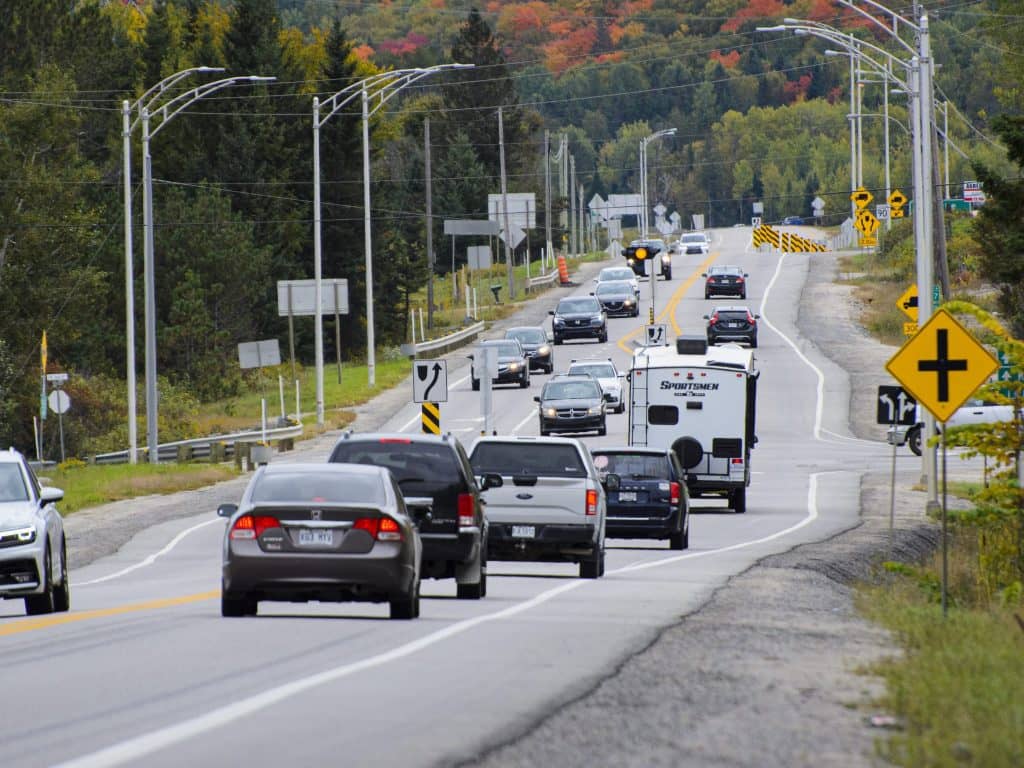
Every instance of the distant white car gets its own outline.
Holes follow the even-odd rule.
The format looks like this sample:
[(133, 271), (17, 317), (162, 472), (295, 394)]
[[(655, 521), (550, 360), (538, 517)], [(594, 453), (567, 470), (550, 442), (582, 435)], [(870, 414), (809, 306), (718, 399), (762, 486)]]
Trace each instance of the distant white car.
[(710, 240), (704, 232), (684, 233), (677, 242), (677, 251), (684, 254), (708, 254), (710, 247)]
[(594, 283), (622, 281), (629, 281), (635, 294), (639, 297), (640, 288), (638, 279), (632, 268), (627, 266), (620, 267), (607, 267), (602, 269), (594, 280)]
[[(979, 398), (971, 398), (950, 417), (946, 424), (951, 427), (1012, 421), (1014, 416), (1012, 406), (989, 403)], [(913, 453), (920, 457), (923, 422), (919, 405), (915, 415), (916, 424), (908, 427), (899, 425), (888, 428), (887, 439), (890, 444), (899, 445), (907, 444)]]
[(623, 385), (625, 374), (618, 371), (612, 360), (573, 360), (567, 372), (568, 375), (589, 375), (595, 377), (601, 386), (609, 407), (614, 413), (621, 413), (625, 411), (625, 401), (623, 395)]

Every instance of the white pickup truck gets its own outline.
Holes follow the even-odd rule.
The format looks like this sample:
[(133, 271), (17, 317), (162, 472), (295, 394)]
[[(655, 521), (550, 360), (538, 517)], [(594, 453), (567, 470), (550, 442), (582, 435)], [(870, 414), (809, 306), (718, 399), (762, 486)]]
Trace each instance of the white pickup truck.
[(580, 578), (599, 578), (604, 573), (606, 496), (590, 454), (580, 441), (571, 438), (549, 437), (481, 437), (470, 452), (470, 462), (477, 476), (500, 474), (504, 484), (484, 491), (488, 524), (488, 559), (517, 560), (579, 563)]
[[(979, 398), (970, 398), (954, 413), (945, 424), (950, 427), (1011, 421), (1015, 418), (1013, 406), (994, 404)], [(921, 450), (923, 420), (919, 404), (915, 413), (915, 424), (911, 426), (895, 426), (888, 429), (887, 442), (898, 446), (907, 444), (913, 453), (920, 456)], [(942, 426), (937, 424), (937, 429)]]

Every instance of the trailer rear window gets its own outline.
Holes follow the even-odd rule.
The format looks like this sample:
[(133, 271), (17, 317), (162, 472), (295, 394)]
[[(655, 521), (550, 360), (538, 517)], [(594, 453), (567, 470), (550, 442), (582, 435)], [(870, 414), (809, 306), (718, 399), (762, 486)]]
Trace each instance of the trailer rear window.
[(679, 414), (677, 406), (665, 405), (652, 405), (648, 407), (648, 423), (651, 425), (674, 425), (678, 423), (679, 419)]

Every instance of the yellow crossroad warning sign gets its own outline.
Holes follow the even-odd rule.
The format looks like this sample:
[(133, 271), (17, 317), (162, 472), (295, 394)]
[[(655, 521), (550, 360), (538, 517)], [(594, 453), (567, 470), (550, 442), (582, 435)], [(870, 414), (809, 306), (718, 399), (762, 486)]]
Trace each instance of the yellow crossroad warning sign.
[(441, 435), (440, 422), (440, 411), (439, 404), (435, 402), (423, 402), (421, 409), (422, 433)]

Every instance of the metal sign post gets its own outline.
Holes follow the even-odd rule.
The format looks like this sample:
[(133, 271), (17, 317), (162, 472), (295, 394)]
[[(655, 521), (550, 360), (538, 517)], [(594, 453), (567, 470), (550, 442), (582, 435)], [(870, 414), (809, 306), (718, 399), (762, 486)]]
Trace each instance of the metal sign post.
[[(878, 389), (876, 421), (879, 424), (888, 424), (892, 433), (898, 425), (907, 426), (912, 426), (916, 423), (917, 403), (902, 387), (882, 385)], [(897, 444), (894, 438), (891, 442), (892, 446), (889, 525), (890, 547), (894, 547), (894, 528), (895, 484)]]

